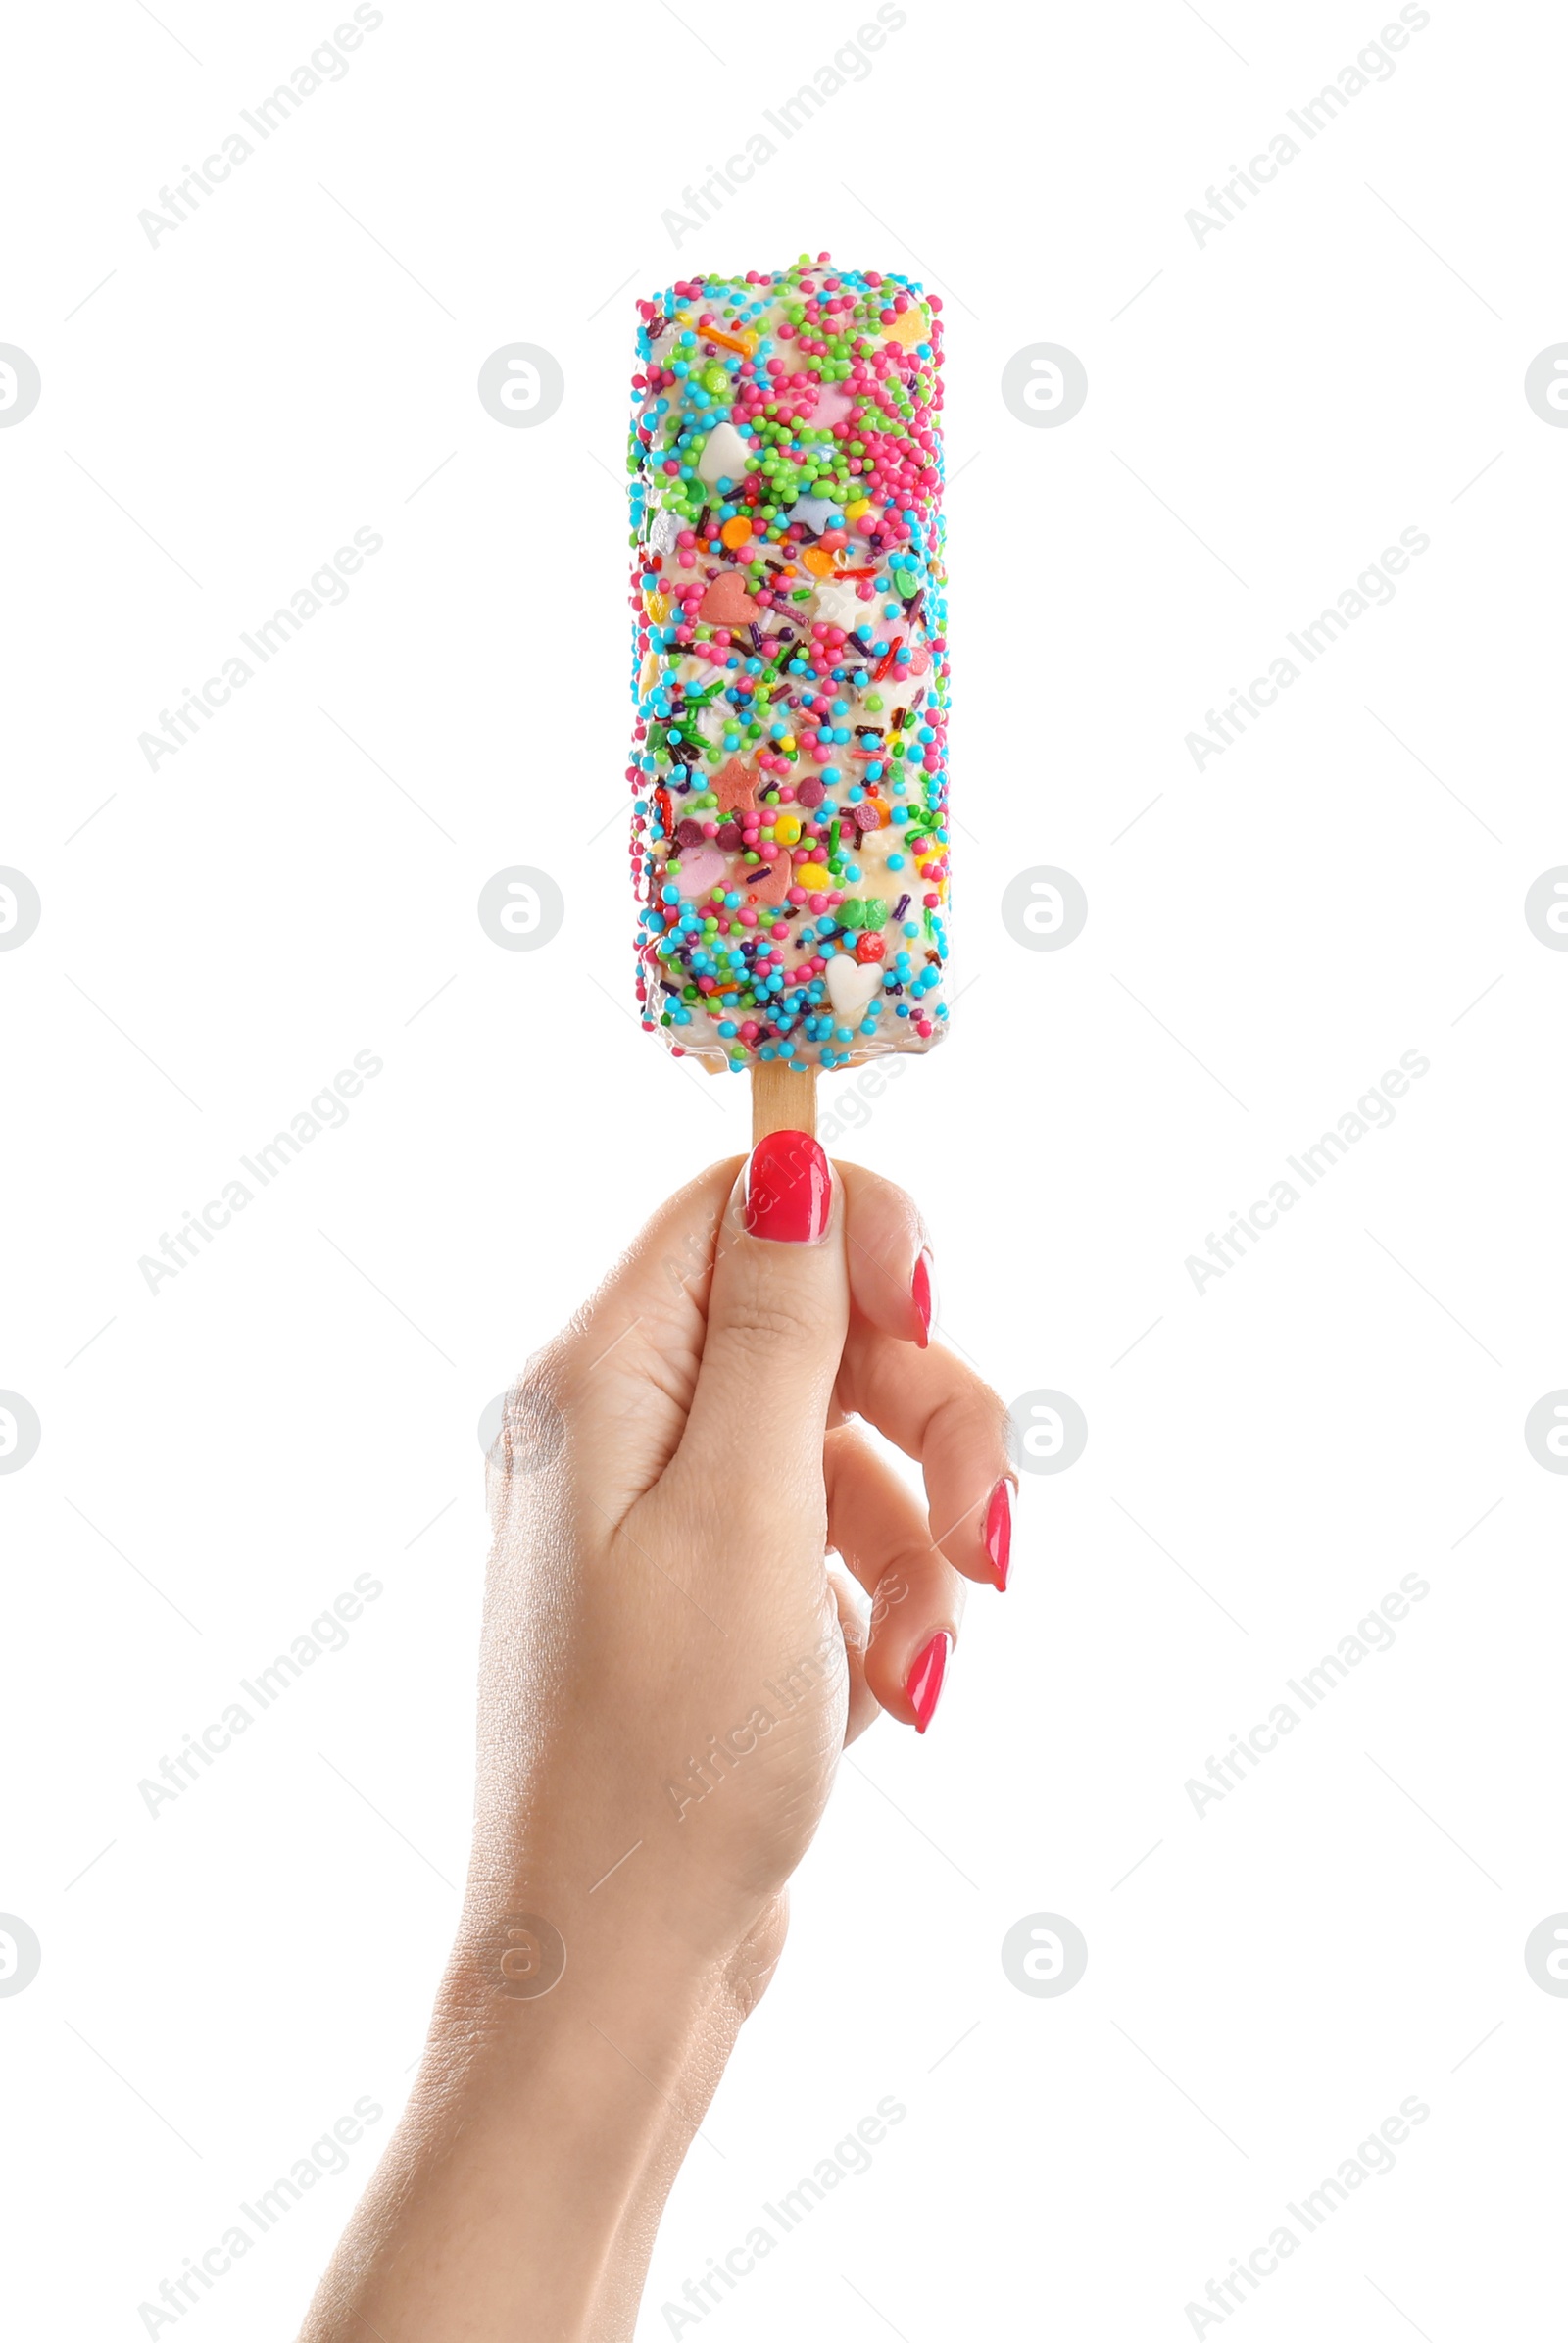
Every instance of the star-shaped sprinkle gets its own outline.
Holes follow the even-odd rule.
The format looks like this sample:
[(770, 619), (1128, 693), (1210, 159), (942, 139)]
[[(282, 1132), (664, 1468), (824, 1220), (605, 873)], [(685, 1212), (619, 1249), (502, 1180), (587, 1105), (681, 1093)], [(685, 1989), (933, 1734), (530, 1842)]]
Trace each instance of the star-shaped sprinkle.
[(788, 518), (791, 523), (801, 524), (818, 533), (843, 525), (843, 513), (839, 508), (825, 498), (808, 495), (798, 499), (789, 513)]
[(714, 777), (711, 784), (721, 813), (730, 816), (752, 812), (755, 808), (755, 793), (758, 777), (738, 757), (732, 757)]

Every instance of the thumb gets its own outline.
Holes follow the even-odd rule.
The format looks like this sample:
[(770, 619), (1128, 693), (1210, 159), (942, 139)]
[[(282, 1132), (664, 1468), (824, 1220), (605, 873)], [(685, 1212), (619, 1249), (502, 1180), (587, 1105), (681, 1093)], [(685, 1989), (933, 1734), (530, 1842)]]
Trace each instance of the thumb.
[(701, 1365), (678, 1458), (747, 1521), (777, 1520), (808, 1502), (813, 1518), (824, 1510), (822, 1442), (848, 1324), (849, 1294), (843, 1190), (817, 1141), (799, 1131), (778, 1131), (758, 1143), (735, 1184), (717, 1233)]

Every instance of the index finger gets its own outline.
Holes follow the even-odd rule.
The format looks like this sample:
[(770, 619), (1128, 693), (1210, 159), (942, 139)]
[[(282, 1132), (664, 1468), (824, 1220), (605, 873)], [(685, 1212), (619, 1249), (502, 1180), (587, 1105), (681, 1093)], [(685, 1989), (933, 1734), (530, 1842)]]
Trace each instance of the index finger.
[(865, 1168), (835, 1158), (846, 1198), (846, 1246), (854, 1305), (875, 1326), (898, 1341), (926, 1347), (934, 1306), (932, 1248), (920, 1210), (905, 1190)]

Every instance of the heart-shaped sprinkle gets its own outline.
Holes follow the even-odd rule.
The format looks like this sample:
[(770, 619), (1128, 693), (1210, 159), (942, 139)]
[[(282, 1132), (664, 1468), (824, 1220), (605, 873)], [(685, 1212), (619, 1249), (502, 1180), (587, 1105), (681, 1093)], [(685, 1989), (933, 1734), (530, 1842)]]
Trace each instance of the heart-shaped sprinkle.
[(760, 906), (781, 904), (793, 878), (792, 860), (788, 852), (781, 852), (773, 863), (754, 866), (747, 871), (746, 886)]
[(747, 592), (740, 574), (732, 569), (721, 573), (709, 584), (699, 607), (699, 616), (702, 621), (717, 626), (734, 627), (754, 622), (762, 616), (761, 608)]
[(674, 882), (682, 899), (692, 899), (707, 893), (724, 877), (726, 870), (726, 857), (715, 846), (706, 845), (681, 854)]
[(699, 477), (710, 487), (725, 476), (737, 482), (745, 477), (755, 461), (750, 447), (731, 423), (725, 421), (716, 425), (709, 435), (697, 467)]
[(835, 1014), (840, 1021), (854, 1026), (859, 1022), (867, 1006), (882, 987), (882, 971), (880, 965), (859, 963), (845, 954), (835, 954), (827, 959), (825, 966), (825, 984)]

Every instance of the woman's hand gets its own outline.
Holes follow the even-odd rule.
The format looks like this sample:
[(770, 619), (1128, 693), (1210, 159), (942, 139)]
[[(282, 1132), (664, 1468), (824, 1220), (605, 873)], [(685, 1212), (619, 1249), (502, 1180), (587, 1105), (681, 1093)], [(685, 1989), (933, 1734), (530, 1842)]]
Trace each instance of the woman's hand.
[[(744, 2017), (764, 1985), (784, 1939), (786, 1883), (819, 1823), (842, 1747), (881, 1713), (925, 1731), (958, 1632), (964, 1580), (1005, 1586), (1012, 1484), (1002, 1402), (954, 1355), (928, 1346), (931, 1258), (917, 1211), (902, 1191), (854, 1166), (833, 1171), (815, 1142), (785, 1132), (761, 1143), (744, 1167), (716, 1165), (667, 1203), (567, 1330), (534, 1358), (510, 1398), (488, 1472), (494, 1536), (481, 1658), (479, 1792), (467, 1898), (420, 2086), (306, 2325), (311, 2342), (376, 2331), (389, 2343), (530, 2333), (560, 2338), (628, 2336), (659, 2210)], [(860, 1418), (922, 1465), (925, 1507), (850, 1419)], [(520, 2150), (519, 2120), (529, 2142), (520, 2190), (505, 2160)], [(824, 1566), (831, 1548), (864, 1592)]]
[[(992, 1538), (1010, 1496), (1003, 1406), (951, 1352), (925, 1347), (930, 1257), (914, 1205), (889, 1183), (847, 1166), (835, 1181), (816, 1144), (786, 1132), (763, 1144), (746, 1170), (720, 1164), (668, 1202), (569, 1329), (537, 1357), (512, 1396), (491, 1471), (496, 1535), (482, 1668), (479, 1845), (482, 1879), (566, 1893), (627, 1859), (604, 1908), (646, 1899), (700, 1957), (727, 1954), (766, 1920), (819, 1822), (841, 1748), (883, 1709), (903, 1724), (928, 1725), (962, 1609), (962, 1579), (998, 1583), (985, 1530), (995, 1490), (1004, 1490)], [(861, 1417), (924, 1466), (927, 1512), (849, 1418)], [(823, 1568), (828, 1547), (840, 1554), (872, 1601), (869, 1638)]]

